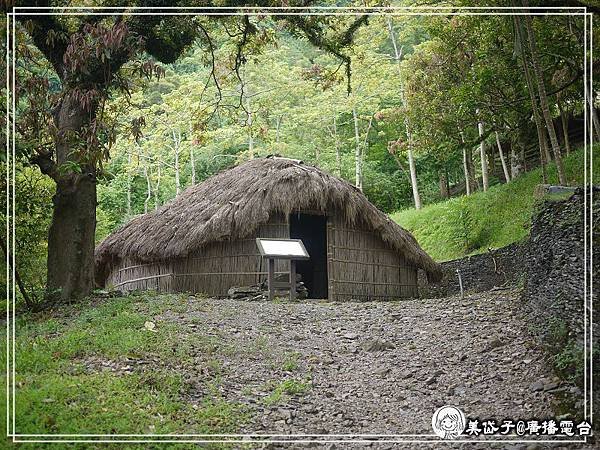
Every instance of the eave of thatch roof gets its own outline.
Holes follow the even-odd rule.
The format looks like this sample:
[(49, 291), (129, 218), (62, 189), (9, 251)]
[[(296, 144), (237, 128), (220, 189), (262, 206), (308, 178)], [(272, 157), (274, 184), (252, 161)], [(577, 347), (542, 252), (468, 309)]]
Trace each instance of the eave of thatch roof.
[(294, 211), (306, 210), (319, 211), (325, 214), (335, 211), (343, 216), (349, 224), (359, 224), (376, 233), (391, 247), (403, 255), (410, 262), (427, 272), (429, 278), (435, 280), (441, 277), (441, 267), (423, 251), (413, 236), (380, 211), (357, 189), (346, 181), (326, 173), (315, 167), (288, 158), (266, 157), (252, 160), (220, 173), (199, 184), (188, 188), (174, 199), (155, 211), (136, 217), (106, 238), (98, 246), (95, 253), (97, 279), (105, 278), (107, 264), (126, 258), (142, 261), (151, 261), (183, 257), (211, 242), (242, 238), (250, 235), (274, 213), (288, 214)]

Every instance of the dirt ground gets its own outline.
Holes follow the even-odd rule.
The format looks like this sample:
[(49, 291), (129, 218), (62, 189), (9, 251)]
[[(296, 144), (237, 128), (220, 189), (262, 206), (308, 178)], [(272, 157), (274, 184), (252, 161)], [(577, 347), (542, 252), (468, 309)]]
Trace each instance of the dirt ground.
[[(187, 374), (189, 385), (187, 394), (191, 402), (199, 402), (208, 393), (204, 373), (218, 373), (218, 382), (213, 386), (224, 399), (246, 405), (250, 418), (241, 432), (251, 434), (356, 434), (403, 435), (406, 440), (415, 436), (432, 439), (431, 417), (434, 411), (444, 405), (458, 406), (469, 419), (541, 419), (553, 416), (551, 405), (555, 391), (568, 388), (559, 385), (544, 362), (541, 352), (530, 338), (522, 313), (522, 305), (515, 292), (499, 291), (478, 294), (462, 299), (456, 297), (392, 302), (356, 302), (338, 303), (309, 300), (264, 302), (189, 298), (187, 311), (168, 311), (153, 319), (158, 323), (176, 323), (182, 334), (193, 333), (212, 345), (210, 352), (189, 350), (198, 371)], [(542, 448), (535, 445), (502, 444), (502, 448)], [(346, 448), (347, 444), (328, 444), (332, 448)], [(357, 446), (371, 445), (365, 441)]]

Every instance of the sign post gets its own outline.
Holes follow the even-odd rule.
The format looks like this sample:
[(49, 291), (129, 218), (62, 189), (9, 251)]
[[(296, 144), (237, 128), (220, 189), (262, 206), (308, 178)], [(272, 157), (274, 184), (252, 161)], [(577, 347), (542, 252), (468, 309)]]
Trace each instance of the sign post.
[[(296, 280), (296, 260), (307, 260), (310, 258), (301, 240), (297, 239), (258, 238), (256, 238), (256, 243), (262, 257), (267, 259), (267, 267), (268, 273), (267, 277), (268, 289), (268, 297), (271, 302), (274, 298), (276, 288), (284, 289), (289, 289), (291, 302), (295, 300), (297, 295), (296, 289), (297, 285)], [(290, 276), (289, 283), (275, 281), (275, 259), (286, 259), (290, 261)]]

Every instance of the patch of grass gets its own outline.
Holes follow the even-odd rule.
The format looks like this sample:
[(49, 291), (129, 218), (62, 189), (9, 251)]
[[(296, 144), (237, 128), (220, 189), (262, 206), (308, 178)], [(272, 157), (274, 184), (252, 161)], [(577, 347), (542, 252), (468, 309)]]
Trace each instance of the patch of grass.
[(546, 337), (548, 345), (551, 349), (555, 349), (566, 345), (568, 341), (569, 337), (569, 332), (567, 324), (564, 320), (554, 317), (548, 321), (547, 328)]
[(561, 379), (583, 386), (584, 372), (584, 349), (582, 345), (573, 340), (570, 336), (568, 325), (564, 320), (557, 318), (552, 318), (545, 326), (545, 346), (550, 356), (550, 360), (555, 372)]
[[(528, 235), (535, 206), (534, 188), (542, 182), (541, 170), (537, 168), (520, 176), (509, 183), (492, 186), (487, 192), (477, 192), (469, 196), (456, 197), (446, 201), (426, 206), (420, 210), (410, 209), (394, 213), (390, 217), (412, 233), (420, 244), (435, 260), (442, 261), (459, 258), (468, 254), (487, 252), (488, 247), (497, 248), (522, 240)], [(581, 148), (564, 159), (565, 170), (569, 184), (574, 186), (584, 184), (584, 154)], [(600, 146), (596, 145), (593, 151), (594, 181), (600, 179)], [(551, 164), (548, 169), (549, 183), (558, 183), (555, 166)]]
[(261, 353), (267, 350), (268, 346), (268, 338), (265, 336), (259, 336), (259, 337), (255, 339), (250, 348), (250, 352), (253, 353)]
[(16, 430), (20, 433), (62, 433), (66, 434), (93, 433), (171, 433), (183, 427), (181, 420), (182, 405), (177, 400), (181, 381), (178, 376), (160, 372), (152, 372), (151, 374), (120, 376), (108, 373), (99, 373), (71, 376), (60, 373), (41, 376), (25, 374), (17, 377), (18, 390), (16, 396)]
[(275, 385), (270, 395), (266, 397), (263, 401), (268, 406), (280, 403), (285, 397), (290, 396), (303, 395), (309, 390), (310, 386), (307, 382), (294, 379), (287, 379)]
[[(18, 433), (40, 434), (49, 433), (77, 434), (136, 433), (235, 433), (241, 424), (248, 420), (250, 414), (242, 406), (222, 399), (216, 387), (197, 405), (192, 405), (186, 398), (185, 368), (193, 361), (194, 352), (216, 353), (221, 341), (188, 328), (186, 324), (159, 320), (157, 316), (186, 301), (182, 296), (143, 294), (102, 300), (100, 304), (93, 300), (67, 307), (57, 312), (20, 316), (16, 325), (16, 429)], [(141, 358), (147, 361), (158, 359), (158, 363), (136, 366), (132, 373), (117, 373), (86, 367), (86, 359), (118, 361), (125, 357)], [(209, 363), (210, 374), (205, 382), (209, 387), (218, 385), (222, 367), (216, 356)], [(146, 321), (153, 321), (156, 325), (154, 333), (143, 326)], [(5, 332), (0, 337), (0, 345), (5, 346)], [(0, 363), (6, 365), (5, 353), (0, 356)], [(7, 403), (1, 398), (0, 411)], [(177, 367), (183, 370), (172, 370), (165, 367)]]
[(301, 355), (299, 352), (287, 352), (284, 356), (284, 360), (282, 364), (282, 369), (288, 372), (292, 372), (298, 369), (299, 365), (299, 359)]
[(553, 354), (552, 359), (553, 366), (555, 371), (560, 378), (579, 385), (582, 386), (584, 377), (584, 347), (574, 342), (570, 342), (557, 353)]
[(223, 367), (222, 363), (220, 360), (216, 359), (213, 358), (208, 361), (207, 365), (209, 370), (213, 373), (219, 375), (222, 373)]
[(244, 405), (230, 403), (218, 398), (204, 401), (194, 416), (196, 423), (194, 427), (194, 431), (199, 434), (212, 434), (235, 433), (238, 431), (240, 424), (247, 422), (250, 418), (250, 414)]

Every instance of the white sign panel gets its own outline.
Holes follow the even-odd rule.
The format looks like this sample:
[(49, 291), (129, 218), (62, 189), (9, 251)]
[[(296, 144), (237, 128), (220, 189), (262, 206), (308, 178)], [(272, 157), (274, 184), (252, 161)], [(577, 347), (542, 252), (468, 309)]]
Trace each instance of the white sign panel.
[(293, 256), (306, 256), (299, 242), (295, 241), (272, 241), (262, 240), (263, 248), (266, 254), (278, 255)]
[(270, 239), (258, 238), (257, 242), (263, 256), (306, 259), (309, 256), (300, 240)]

